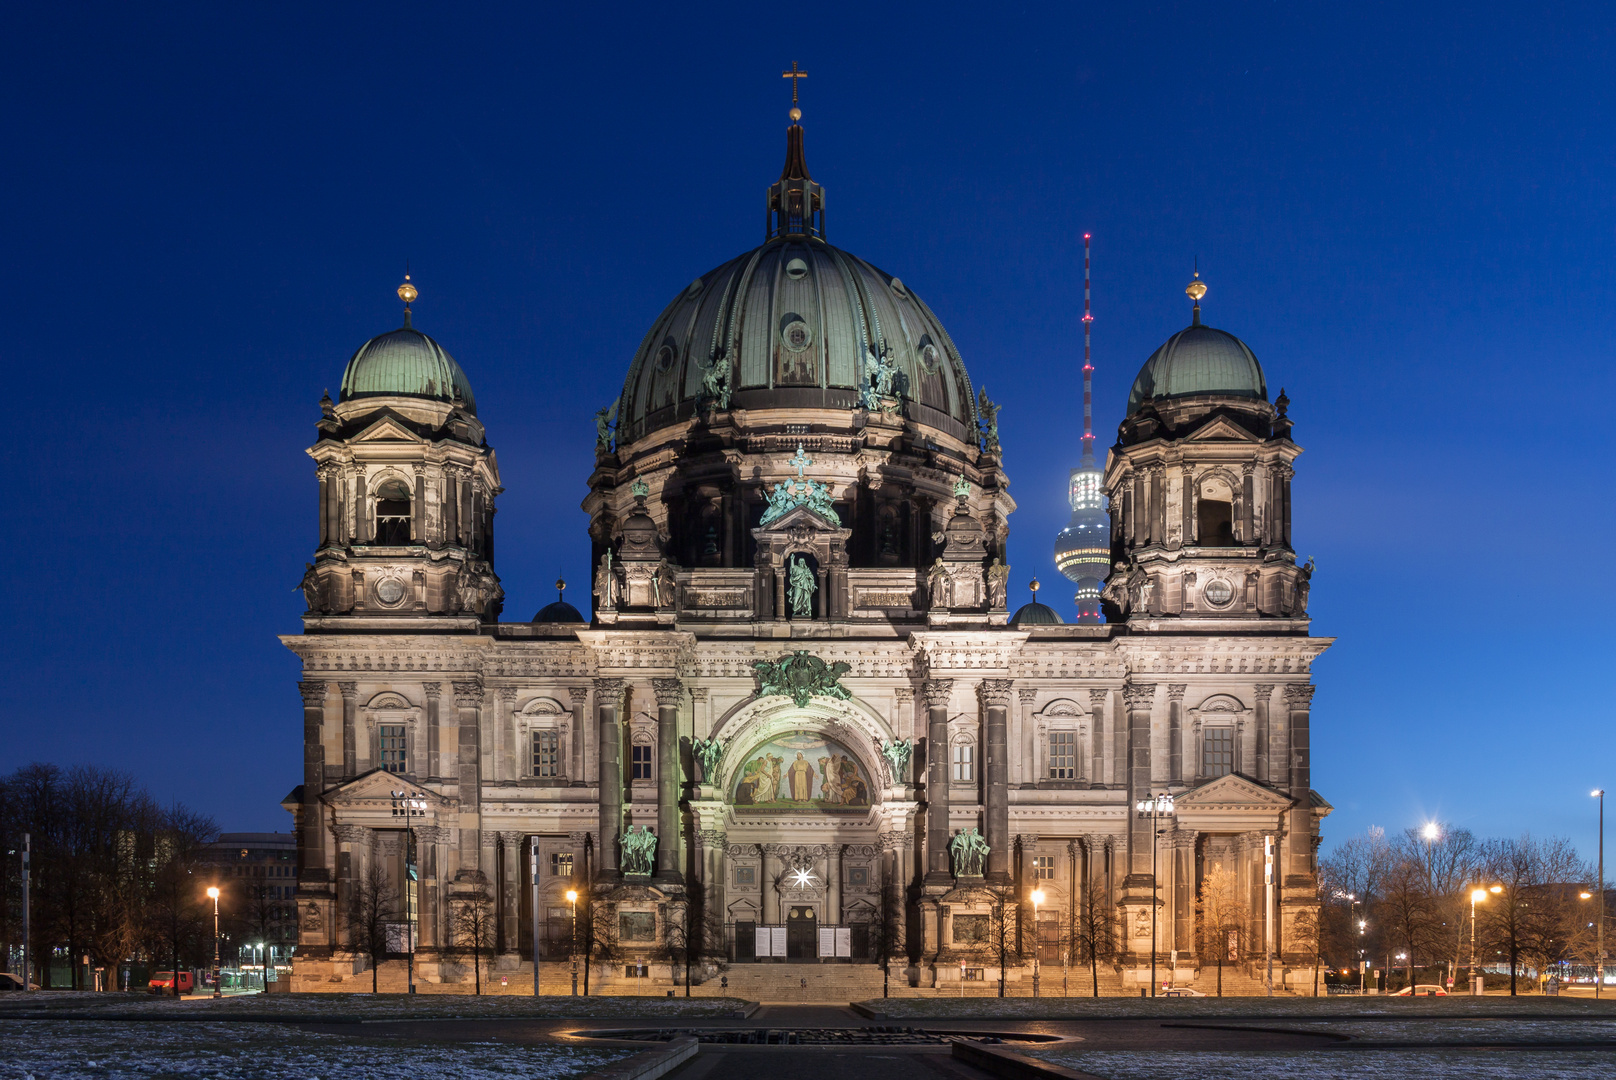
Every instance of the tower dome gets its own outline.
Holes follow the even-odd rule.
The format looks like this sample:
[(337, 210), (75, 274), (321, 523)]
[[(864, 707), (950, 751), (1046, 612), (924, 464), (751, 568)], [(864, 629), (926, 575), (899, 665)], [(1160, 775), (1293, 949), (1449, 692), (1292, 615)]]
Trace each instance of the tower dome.
[(404, 323), (401, 328), (374, 337), (359, 347), (347, 364), (342, 380), (339, 400), (346, 402), (357, 398), (387, 396), (419, 397), (448, 402), (459, 399), (464, 410), (474, 416), (476, 411), (475, 399), (464, 372), (451, 355), (432, 337), (413, 328), (410, 304), (418, 294), (407, 276), (398, 293), (405, 302)]

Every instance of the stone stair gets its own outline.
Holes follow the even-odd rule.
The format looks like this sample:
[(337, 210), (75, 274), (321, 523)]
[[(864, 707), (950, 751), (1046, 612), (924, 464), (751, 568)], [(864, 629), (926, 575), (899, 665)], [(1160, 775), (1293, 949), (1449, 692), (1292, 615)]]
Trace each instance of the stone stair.
[[(731, 964), (722, 974), (729, 984), (727, 990), (721, 989), (722, 979), (716, 977), (691, 989), (702, 995), (722, 994), (763, 1003), (846, 1003), (882, 997), (882, 969), (872, 964), (762, 963)], [(894, 967), (892, 989), (895, 994), (904, 978), (901, 969)]]

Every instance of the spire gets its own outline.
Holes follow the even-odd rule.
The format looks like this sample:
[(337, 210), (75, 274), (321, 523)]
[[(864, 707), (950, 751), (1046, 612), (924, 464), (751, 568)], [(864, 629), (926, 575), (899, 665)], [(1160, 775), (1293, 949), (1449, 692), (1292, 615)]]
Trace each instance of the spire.
[(1198, 258), (1197, 256), (1192, 282), (1186, 287), (1185, 293), (1193, 300), (1192, 325), (1201, 326), (1201, 318), (1200, 301), (1208, 291), (1206, 284), (1199, 279), (1198, 266)]
[(1090, 274), (1090, 246), (1091, 234), (1085, 233), (1083, 237), (1084, 247), (1084, 313), (1083, 318), (1084, 342), (1083, 390), (1084, 422), (1081, 467), (1087, 469), (1094, 467), (1092, 417), (1092, 366), (1090, 333), (1092, 324)]
[(418, 291), (411, 281), (410, 275), (407, 271), (403, 282), (396, 291), (398, 295), (405, 305), (404, 312), (404, 328), (412, 328), (411, 304), (418, 296)]
[(806, 165), (797, 81), (808, 76), (793, 61), (791, 70), (782, 73), (783, 78), (792, 79), (792, 106), (788, 114), (787, 144), (785, 161), (779, 181), (770, 187), (767, 198), (766, 239), (824, 237), (824, 188), (813, 181)]

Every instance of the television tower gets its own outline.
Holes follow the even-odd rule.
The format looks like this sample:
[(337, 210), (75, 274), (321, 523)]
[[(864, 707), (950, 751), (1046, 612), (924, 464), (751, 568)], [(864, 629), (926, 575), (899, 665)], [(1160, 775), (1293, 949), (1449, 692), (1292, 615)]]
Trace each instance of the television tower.
[(1091, 326), (1090, 233), (1083, 236), (1084, 248), (1084, 312), (1083, 417), (1082, 453), (1080, 465), (1070, 471), (1068, 496), (1073, 513), (1069, 522), (1057, 535), (1054, 546), (1054, 557), (1058, 569), (1078, 586), (1075, 598), (1079, 625), (1100, 623), (1100, 590), (1109, 570), (1109, 543), (1108, 520), (1102, 505), (1102, 469), (1096, 465), (1093, 451)]

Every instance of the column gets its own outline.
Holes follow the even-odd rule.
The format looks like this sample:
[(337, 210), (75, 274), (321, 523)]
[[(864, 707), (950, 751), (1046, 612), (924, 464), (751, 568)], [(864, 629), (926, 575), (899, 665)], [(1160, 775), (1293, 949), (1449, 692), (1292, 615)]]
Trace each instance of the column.
[(516, 780), (527, 774), (531, 769), (517, 770), (520, 756), (516, 743), (514, 704), (517, 694), (517, 688), (508, 686), (496, 688), (496, 714), (492, 727), (496, 737), (496, 746), (492, 755), (492, 768), (488, 779), (495, 781)]
[(1188, 684), (1169, 684), (1169, 771), (1168, 780), (1173, 783), (1180, 783), (1183, 778), (1182, 730), (1183, 700)]
[(367, 506), (365, 473), (363, 468), (355, 467), (352, 476), (352, 492), (351, 503), (353, 518), (351, 534), (357, 543), (368, 543), (369, 533), (367, 527)]
[(780, 854), (780, 846), (772, 844), (758, 845), (762, 860), (762, 875), (760, 886), (763, 907), (762, 918), (765, 925), (776, 926), (781, 924), (779, 895), (777, 885), (781, 871)]
[(1010, 857), (1010, 840), (1008, 820), (1008, 707), (1012, 683), (1011, 679), (984, 679), (979, 688), (979, 695), (985, 714), (984, 732), (985, 736), (984, 774), (986, 839), (989, 846), (986, 869), (988, 881), (1003, 884), (1009, 881)]
[(1280, 478), (1282, 505), (1282, 533), (1283, 543), (1286, 548), (1290, 548), (1292, 544), (1292, 508), (1291, 483), (1294, 472), (1289, 466), (1281, 466)]
[(1148, 538), (1148, 506), (1145, 500), (1146, 480), (1145, 473), (1142, 469), (1135, 472), (1133, 478), (1133, 492), (1128, 504), (1128, 533), (1131, 547), (1141, 546)]
[(1248, 461), (1242, 468), (1242, 486), (1241, 490), (1238, 540), (1245, 545), (1253, 545), (1255, 541), (1254, 508), (1255, 487), (1254, 480), (1254, 465)]
[(842, 899), (841, 894), (842, 880), (842, 844), (832, 843), (826, 849), (826, 869), (827, 921), (834, 925), (842, 925)]
[(1134, 804), (1151, 796), (1151, 769), (1150, 714), (1156, 688), (1154, 684), (1134, 684), (1124, 688), (1128, 719), (1128, 767), (1127, 812), (1129, 824), (1128, 842), (1128, 877), (1150, 881), (1152, 846), (1154, 841), (1152, 822), (1148, 816), (1141, 818), (1134, 810)]
[(480, 768), (480, 713), (484, 687), (480, 679), (454, 680), (452, 686), (458, 718), (458, 736), (457, 783), (460, 805), (459, 863), (456, 875), (456, 880), (476, 880), (481, 873), (480, 816), (481, 773)]
[(599, 764), (600, 850), (598, 854), (599, 876), (604, 879), (620, 878), (618, 845), (623, 823), (623, 781), (621, 759), (621, 735), (618, 717), (625, 687), (622, 678), (601, 678), (594, 681), (598, 728)]
[(1195, 938), (1194, 897), (1195, 890), (1194, 871), (1194, 854), (1196, 835), (1193, 831), (1183, 830), (1174, 832), (1172, 849), (1173, 933), (1168, 947), (1179, 951), (1181, 964), (1196, 953)]
[(1089, 776), (1092, 785), (1103, 785), (1105, 781), (1104, 766), (1106, 739), (1106, 727), (1105, 706), (1109, 691), (1092, 687), (1088, 692), (1090, 707), (1090, 746), (1092, 763)]
[(1309, 743), (1310, 703), (1316, 689), (1312, 684), (1289, 684), (1284, 688), (1289, 716), (1289, 793), (1294, 801), (1293, 808), (1285, 812), (1286, 837), (1285, 880), (1288, 885), (1294, 877), (1310, 878), (1312, 871), (1312, 809), (1310, 805), (1310, 764)]
[(491, 886), (489, 893), (495, 904), (496, 920), (496, 947), (499, 927), (497, 920), (500, 902), (499, 849), (499, 834), (494, 831), (483, 831), (479, 830), (477, 834), (479, 859), (477, 868), (482, 880)]
[(1112, 747), (1112, 770), (1111, 787), (1125, 790), (1129, 784), (1129, 729), (1122, 688), (1114, 694), (1110, 704), (1110, 726)]
[(441, 867), (444, 861), (440, 854), (449, 840), (448, 830), (432, 826), (416, 827), (420, 907), (418, 914), (418, 950), (437, 949), (443, 940), (440, 930), (442, 905), (441, 900)]
[(357, 682), (338, 682), (338, 686), (342, 699), (343, 733), (343, 780), (352, 779), (357, 773), (357, 735), (356, 728)]
[(500, 953), (519, 953), (519, 922), (520, 908), (518, 890), (520, 878), (519, 874), (525, 843), (525, 835), (518, 831), (502, 831), (497, 834), (501, 847), (500, 884)]
[(425, 529), (426, 525), (425, 504), (425, 467), (416, 463), (413, 467), (414, 482), (411, 509), (411, 539), (413, 544), (423, 544), (426, 540)]
[(319, 524), (317, 549), (322, 548), (327, 544), (330, 533), (330, 498), (328, 470), (322, 466), (317, 469), (318, 488)]
[(656, 787), (657, 795), (657, 823), (656, 874), (658, 878), (673, 881), (682, 880), (679, 855), (678, 796), (679, 707), (684, 693), (681, 681), (676, 678), (653, 678), (653, 690), (658, 704), (657, 765)]
[(1193, 545), (1198, 541), (1195, 502), (1195, 466), (1186, 463), (1182, 468), (1181, 517), (1181, 546)]
[(584, 708), (588, 693), (588, 686), (573, 686), (568, 688), (572, 709), (571, 729), (569, 739), (569, 763), (568, 776), (572, 786), (584, 786), (586, 782), (585, 770), (587, 726), (584, 719)]
[(355, 863), (369, 845), (368, 829), (362, 826), (340, 824), (333, 826), (337, 847), (337, 887), (333, 913), (333, 941), (342, 949), (349, 937), (349, 914), (354, 904), (355, 881), (361, 870)]
[(927, 741), (926, 745), (927, 775), (926, 789), (927, 811), (926, 884), (951, 885), (953, 879), (948, 855), (949, 819), (948, 707), (952, 689), (952, 680), (930, 679), (923, 682), (923, 692), (928, 712)]
[(452, 466), (445, 466), (443, 474), (443, 489), (441, 507), (443, 542), (450, 545), (458, 544), (459, 532), (458, 497), (456, 469)]
[(329, 879), (324, 848), (325, 840), (320, 797), (325, 788), (325, 771), (323, 734), (324, 702), (328, 692), (328, 684), (320, 681), (306, 681), (298, 683), (304, 711), (304, 754), (303, 791), (299, 818), (298, 873), (299, 882)]
[(1255, 769), (1256, 777), (1261, 783), (1272, 783), (1270, 760), (1270, 704), (1274, 684), (1258, 684), (1254, 685), (1255, 703), (1254, 707), (1255, 723)]
[(441, 770), (441, 738), (440, 711), (442, 682), (424, 682), (423, 687), (426, 704), (425, 713), (426, 733), (427, 777), (434, 779), (441, 778), (443, 774)]
[(1154, 465), (1149, 471), (1150, 498), (1149, 543), (1160, 546), (1164, 541), (1165, 507), (1163, 475), (1163, 467)]
[(1020, 708), (1018, 716), (1019, 727), (1018, 738), (1013, 740), (1019, 749), (1018, 760), (1015, 764), (1016, 773), (1012, 780), (1021, 784), (1036, 784), (1040, 778), (1035, 767), (1036, 759), (1036, 726), (1032, 710), (1039, 692), (1036, 688), (1022, 688), (1017, 691)]

